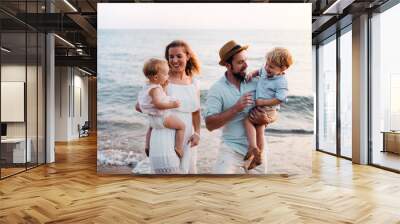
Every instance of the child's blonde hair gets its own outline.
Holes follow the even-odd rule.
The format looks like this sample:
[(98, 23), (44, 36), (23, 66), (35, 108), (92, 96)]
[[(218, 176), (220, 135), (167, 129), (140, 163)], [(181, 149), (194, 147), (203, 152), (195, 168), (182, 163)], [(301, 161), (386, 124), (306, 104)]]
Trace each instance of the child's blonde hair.
[(168, 68), (168, 64), (167, 61), (159, 59), (154, 58), (150, 58), (152, 59), (147, 60), (144, 65), (143, 67), (143, 71), (144, 75), (148, 78), (150, 78), (154, 76), (158, 73), (162, 66), (167, 66)]
[(285, 67), (288, 68), (293, 64), (293, 58), (290, 52), (285, 48), (279, 47), (275, 47), (275, 48), (267, 53), (266, 58), (267, 62), (270, 62), (277, 66), (281, 68)]

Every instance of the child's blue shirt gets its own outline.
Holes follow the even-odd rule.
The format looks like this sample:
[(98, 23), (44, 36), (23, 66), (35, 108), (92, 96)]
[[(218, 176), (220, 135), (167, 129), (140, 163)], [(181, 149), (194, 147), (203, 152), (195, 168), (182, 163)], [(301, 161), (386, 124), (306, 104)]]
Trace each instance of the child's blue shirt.
[[(288, 89), (288, 83), (286, 78), (286, 74), (282, 75), (277, 75), (275, 76), (267, 74), (267, 73), (264, 67), (259, 70), (260, 78), (258, 81), (256, 89), (256, 99), (271, 99), (275, 98), (282, 102), (282, 103), (286, 103), (287, 101)], [(273, 106), (273, 108), (280, 109), (280, 105), (275, 105), (277, 106)]]

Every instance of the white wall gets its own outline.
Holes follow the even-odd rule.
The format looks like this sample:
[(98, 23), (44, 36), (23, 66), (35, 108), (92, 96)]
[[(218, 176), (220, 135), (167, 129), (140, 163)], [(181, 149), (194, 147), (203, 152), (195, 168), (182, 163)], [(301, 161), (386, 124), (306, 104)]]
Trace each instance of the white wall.
[(67, 67), (56, 67), (55, 70), (55, 141), (68, 141), (68, 123), (69, 112), (68, 110), (69, 106), (68, 99), (69, 101), (68, 91), (69, 93), (70, 76), (68, 72), (69, 71)]
[[(1, 81), (18, 81), (25, 82), (25, 75), (26, 73), (25, 68), (26, 70), (25, 65), (2, 65), (1, 68)], [(25, 137), (25, 123), (23, 122), (9, 122), (11, 123), (7, 123), (7, 136), (10, 137)], [(5, 110), (5, 108), (1, 108), (1, 110)]]
[[(384, 130), (385, 125), (384, 112), (386, 106), (386, 102), (380, 98), (382, 92), (382, 97), (386, 97), (386, 91), (383, 91), (382, 86), (386, 79), (383, 72), (381, 51), (382, 45), (382, 34), (380, 31), (381, 27), (381, 23), (380, 14), (375, 14), (371, 22), (371, 27), (373, 28), (372, 37), (372, 49), (374, 52), (372, 55), (372, 64), (371, 87), (372, 91), (371, 98), (372, 105), (374, 105), (371, 112), (372, 118), (372, 130)], [(374, 147), (378, 147), (381, 149), (383, 148), (382, 133), (379, 131), (372, 131), (372, 142), (374, 143)], [(389, 85), (385, 88), (389, 89)]]
[(359, 164), (368, 164), (368, 41), (367, 37), (368, 31), (368, 15), (364, 14), (354, 19), (353, 18), (352, 29), (352, 93), (352, 162)]
[(317, 104), (316, 91), (317, 79), (316, 81), (317, 73), (316, 67), (317, 63), (317, 57), (316, 59), (317, 50), (315, 45), (312, 45), (312, 75), (312, 85), (314, 104), (314, 125), (313, 144), (315, 149), (317, 148), (316, 141), (317, 123), (316, 124), (317, 110)]
[[(46, 75), (45, 79), (46, 85), (46, 143), (46, 163), (55, 162), (55, 39), (53, 33), (46, 34)], [(46, 6), (50, 12), (54, 12), (54, 6), (49, 2), (51, 1), (46, 1)]]
[[(87, 122), (88, 120), (88, 78), (87, 76), (75, 75), (75, 79), (74, 83), (75, 87), (75, 105), (79, 104), (78, 100), (80, 100), (80, 106), (81, 111), (79, 111), (79, 107), (75, 106), (75, 117), (73, 125), (75, 127), (79, 124), (82, 126), (86, 120)], [(74, 127), (74, 131), (76, 131), (76, 135), (78, 135), (77, 128), (75, 128)], [(76, 98), (80, 95), (80, 99)], [(80, 90), (80, 93), (77, 92)]]
[[(7, 82), (1, 81), (1, 109), (2, 107), (1, 114), (1, 122), (24, 122), (24, 118), (25, 86), (25, 82)], [(35, 107), (36, 109), (36, 104)]]
[[(24, 117), (22, 122), (7, 122), (7, 137), (12, 138), (23, 138), (27, 136), (31, 143), (30, 147), (32, 152), (32, 161), (35, 162), (38, 157), (40, 163), (44, 163), (44, 153), (45, 148), (44, 135), (45, 134), (44, 127), (45, 123), (44, 118), (44, 86), (42, 68), (39, 66), (25, 66), (25, 64), (3, 64), (1, 67), (1, 82), (24, 82), (26, 86), (26, 107), (24, 102), (20, 112), (24, 114), (26, 113), (26, 121)], [(5, 112), (17, 113), (12, 109), (3, 107), (0, 109)], [(7, 95), (2, 95), (2, 98), (8, 98)]]
[(56, 67), (56, 76), (55, 107), (55, 120), (56, 125), (55, 138), (56, 141), (67, 141), (79, 138), (78, 128), (78, 124), (82, 126), (88, 119), (88, 77), (75, 68), (69, 67)]
[[(10, 65), (1, 65), (1, 82), (26, 82), (26, 72), (28, 72), (28, 78), (27, 99), (27, 103), (28, 137), (30, 137), (29, 135), (34, 132), (36, 138), (36, 124), (37, 120), (36, 107), (37, 107), (36, 80), (32, 79), (31, 75), (33, 74), (36, 75), (36, 66), (29, 66), (14, 64), (13, 65), (9, 64)], [(26, 122), (7, 122), (7, 137), (25, 137), (25, 130)], [(2, 110), (6, 110), (6, 108), (2, 108)], [(43, 105), (37, 105), (40, 107)], [(5, 95), (1, 97), (6, 97)]]

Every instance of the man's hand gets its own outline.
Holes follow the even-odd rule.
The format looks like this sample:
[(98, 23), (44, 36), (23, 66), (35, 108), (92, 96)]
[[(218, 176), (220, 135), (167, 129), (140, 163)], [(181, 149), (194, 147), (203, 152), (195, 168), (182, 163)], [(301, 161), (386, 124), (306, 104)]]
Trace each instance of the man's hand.
[(253, 100), (252, 95), (249, 91), (248, 93), (246, 93), (242, 96), (240, 98), (234, 106), (237, 112), (241, 112), (242, 111), (247, 107), (253, 104)]
[(249, 116), (249, 120), (254, 124), (261, 125), (268, 124), (273, 122), (277, 119), (277, 115), (276, 111), (271, 112), (269, 117), (265, 108), (264, 110), (262, 107), (257, 107), (251, 111)]
[(232, 106), (228, 109), (220, 113), (208, 116), (205, 119), (207, 129), (210, 131), (217, 129), (223, 126), (230, 121), (248, 106), (253, 104), (252, 94), (249, 92), (241, 96), (237, 102)]

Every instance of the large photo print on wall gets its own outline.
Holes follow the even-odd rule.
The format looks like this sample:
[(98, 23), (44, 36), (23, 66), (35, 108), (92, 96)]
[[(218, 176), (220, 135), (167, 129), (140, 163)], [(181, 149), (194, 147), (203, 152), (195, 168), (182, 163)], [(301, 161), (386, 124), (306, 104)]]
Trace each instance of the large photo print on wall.
[(97, 171), (102, 174), (295, 174), (311, 174), (311, 164), (314, 126), (314, 96), (311, 55), (311, 4), (299, 4), (229, 3), (199, 4), (195, 3), (163, 4), (150, 3), (138, 4), (98, 4), (98, 138)]

